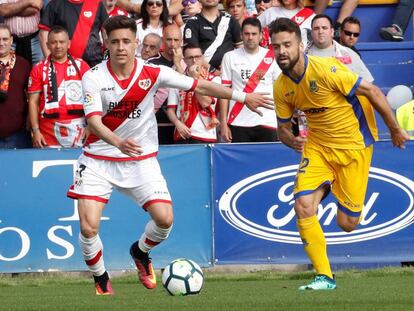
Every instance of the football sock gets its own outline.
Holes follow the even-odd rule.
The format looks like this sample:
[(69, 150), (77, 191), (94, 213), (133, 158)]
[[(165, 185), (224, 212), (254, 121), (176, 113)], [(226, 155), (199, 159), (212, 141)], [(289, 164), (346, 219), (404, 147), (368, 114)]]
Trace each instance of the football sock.
[(153, 220), (152, 220), (147, 223), (147, 224), (144, 232), (139, 240), (138, 245), (140, 250), (144, 252), (148, 252), (154, 247), (163, 241), (167, 238), (172, 228), (172, 226), (168, 228), (162, 228), (157, 226)]
[(83, 254), (84, 259), (89, 269), (94, 276), (99, 276), (103, 275), (106, 271), (104, 264), (103, 255), (103, 246), (99, 234), (91, 238), (85, 238), (80, 232), (79, 237), (79, 244)]
[(317, 274), (322, 274), (328, 276), (329, 278), (333, 278), (332, 272), (330, 266), (329, 260), (327, 254), (327, 250), (325, 237), (318, 219), (316, 215), (314, 216), (297, 220), (298, 230), (302, 239), (305, 251), (313, 265), (314, 269), (316, 270)]

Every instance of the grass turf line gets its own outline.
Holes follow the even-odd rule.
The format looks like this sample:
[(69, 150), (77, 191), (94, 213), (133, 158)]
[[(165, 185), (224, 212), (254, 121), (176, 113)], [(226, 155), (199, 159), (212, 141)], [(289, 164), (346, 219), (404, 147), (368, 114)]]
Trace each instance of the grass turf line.
[(197, 310), (226, 310), (299, 310), (303, 311), (324, 310), (337, 311), (344, 310), (383, 311), (414, 310), (414, 269), (404, 268), (390, 268), (386, 269), (360, 271), (354, 270), (345, 271), (337, 273), (338, 290), (330, 292), (298, 292), (297, 287), (309, 281), (312, 276), (310, 272), (300, 273), (288, 273), (271, 271), (237, 274), (215, 274), (207, 271), (203, 290), (200, 295), (185, 297), (170, 297), (160, 285), (154, 290), (146, 290), (137, 280), (135, 274), (114, 278), (112, 282), (116, 295), (112, 297), (95, 297), (92, 278), (82, 277), (67, 277), (57, 274), (38, 275), (0, 276), (0, 310)]

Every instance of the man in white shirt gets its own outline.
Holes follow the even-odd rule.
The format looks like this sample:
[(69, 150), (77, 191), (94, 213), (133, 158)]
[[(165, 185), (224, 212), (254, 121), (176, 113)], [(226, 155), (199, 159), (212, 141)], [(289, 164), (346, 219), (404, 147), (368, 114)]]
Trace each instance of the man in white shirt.
[(373, 82), (374, 79), (370, 72), (361, 59), (358, 54), (351, 49), (338, 43), (334, 39), (334, 31), (332, 19), (328, 15), (322, 14), (317, 14), (312, 21), (312, 38), (313, 42), (307, 47), (306, 52), (308, 54), (323, 57), (333, 57), (339, 60), (352, 71), (356, 73), (368, 82)]
[(156, 158), (158, 150), (157, 127), (154, 111), (153, 97), (159, 86), (192, 90), (203, 95), (209, 95), (241, 101), (256, 112), (260, 106), (272, 109), (272, 100), (263, 94), (248, 94), (230, 90), (217, 84), (184, 76), (165, 66), (148, 65), (134, 56), (138, 43), (136, 39), (136, 24), (134, 20), (125, 16), (115, 16), (105, 22), (104, 27), (107, 34), (106, 45), (109, 51), (110, 58), (91, 69), (83, 76), (82, 83), (85, 96), (84, 105), (85, 114), (91, 133), (86, 142), (83, 153), (79, 158), (74, 183), (70, 188), (67, 195), (71, 198), (78, 200), (78, 209), (80, 220), (80, 229), (79, 242), (86, 264), (94, 276), (96, 295), (112, 295), (113, 291), (103, 259), (102, 242), (98, 234), (102, 212), (114, 188), (129, 196), (147, 211), (151, 217), (140, 239), (132, 244), (130, 252), (137, 266), (139, 278), (146, 288), (153, 289), (156, 285), (156, 279), (148, 253), (154, 247), (167, 238), (171, 230), (173, 221), (173, 212), (170, 193)]
[[(257, 92), (273, 92), (273, 83), (281, 72), (273, 57), (273, 50), (264, 48), (259, 46), (262, 35), (262, 29), (259, 21), (255, 18), (246, 18), (242, 25), (242, 35), (243, 47), (225, 54), (223, 59), (221, 76), (223, 85), (229, 86), (234, 90), (250, 93)], [(220, 100), (220, 111), (221, 133), (222, 139), (227, 142), (271, 142), (277, 140), (277, 123), (275, 114), (269, 110), (262, 110), (263, 115), (259, 115), (250, 111), (243, 104), (236, 101)]]

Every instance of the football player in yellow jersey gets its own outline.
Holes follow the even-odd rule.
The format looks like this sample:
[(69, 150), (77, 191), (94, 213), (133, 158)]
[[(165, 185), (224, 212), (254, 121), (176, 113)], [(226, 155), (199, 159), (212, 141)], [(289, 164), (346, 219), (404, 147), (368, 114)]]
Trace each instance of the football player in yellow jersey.
[[(325, 237), (316, 214), (319, 203), (331, 189), (338, 200), (337, 223), (346, 233), (351, 231), (358, 225), (364, 201), (372, 152), (372, 145), (377, 138), (373, 107), (379, 112), (389, 129), (393, 145), (404, 149), (408, 134), (398, 124), (393, 113), (380, 89), (350, 71), (338, 61), (332, 58), (322, 58), (304, 55), (300, 29), (294, 22), (286, 18), (279, 18), (273, 22), (269, 28), (276, 61), (283, 72), (274, 83), (274, 96), (278, 121), (278, 137), (286, 145), (301, 153), (302, 157), (296, 177), (294, 191), (298, 230), (306, 252), (318, 275), (308, 284), (300, 287), (299, 290), (331, 290), (337, 288), (328, 259)], [(296, 109), (305, 112), (309, 128), (307, 137), (293, 136), (291, 128), (291, 117)]]

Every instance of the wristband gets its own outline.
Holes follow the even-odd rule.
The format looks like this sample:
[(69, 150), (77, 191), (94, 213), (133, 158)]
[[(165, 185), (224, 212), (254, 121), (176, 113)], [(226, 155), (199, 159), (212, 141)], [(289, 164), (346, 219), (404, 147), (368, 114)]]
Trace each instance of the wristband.
[(244, 103), (246, 99), (247, 94), (244, 92), (237, 91), (233, 90), (232, 94), (231, 99), (237, 102)]
[(35, 127), (31, 129), (32, 133), (38, 132), (40, 130), (39, 127)]

